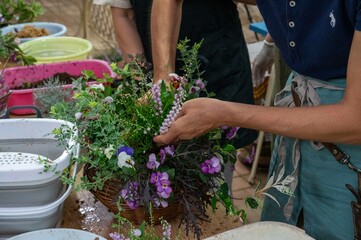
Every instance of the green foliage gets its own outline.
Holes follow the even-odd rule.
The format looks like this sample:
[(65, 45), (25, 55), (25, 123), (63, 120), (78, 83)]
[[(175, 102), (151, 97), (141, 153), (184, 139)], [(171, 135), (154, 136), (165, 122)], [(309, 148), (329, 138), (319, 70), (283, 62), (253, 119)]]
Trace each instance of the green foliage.
[(0, 29), (0, 59), (2, 59), (6, 61), (6, 62), (10, 60), (14, 61), (19, 61), (26, 65), (28, 65), (32, 64), (36, 62), (36, 59), (33, 57), (25, 54), (22, 49), (21, 50), (15, 40), (16, 38), (14, 33), (10, 33), (3, 35)]
[(33, 97), (35, 104), (40, 110), (41, 111), (43, 116), (47, 116), (50, 112), (51, 106), (52, 106), (59, 102), (70, 101), (71, 97), (71, 88), (66, 89), (62, 87), (62, 83), (60, 82), (58, 77), (52, 77), (50, 78), (45, 80), (42, 88), (35, 88), (33, 91)]
[[(187, 234), (191, 229), (199, 239), (202, 233), (199, 225), (201, 220), (207, 219), (207, 207), (218, 202), (224, 205), (228, 213), (238, 216), (240, 212), (235, 209), (229, 195), (222, 171), (227, 162), (235, 162), (234, 153), (235, 149), (231, 144), (231, 140), (224, 139), (231, 128), (217, 129), (198, 138), (192, 140), (182, 141), (175, 145), (159, 147), (153, 143), (153, 137), (166, 131), (184, 102), (202, 95), (209, 96), (199, 73), (197, 54), (200, 44), (196, 44), (190, 48), (186, 46), (189, 41), (182, 41), (178, 46), (184, 58), (186, 77), (170, 74), (170, 84), (166, 86), (165, 82), (152, 83), (152, 73), (142, 59), (136, 58), (130, 63), (121, 68), (112, 63), (111, 66), (118, 77), (114, 79), (108, 76), (103, 79), (97, 79), (97, 84), (87, 86), (82, 83), (94, 75), (90, 72), (84, 72), (84, 77), (77, 80), (78, 85), (74, 89), (74, 102), (59, 102), (51, 108), (51, 115), (55, 118), (67, 120), (76, 123), (79, 130), (79, 136), (77, 140), (85, 150), (80, 158), (74, 160), (81, 164), (85, 164), (97, 172), (90, 182), (86, 177), (81, 179), (80, 187), (87, 189), (102, 189), (106, 180), (111, 179), (117, 179), (124, 184), (119, 190), (122, 201), (131, 207), (155, 205), (160, 207), (160, 202), (165, 205), (177, 201), (185, 208), (182, 212), (182, 221), (185, 225)], [(56, 135), (64, 140), (69, 131), (63, 128), (58, 130)], [(162, 192), (164, 188), (171, 191), (166, 193)]]
[(162, 226), (163, 231), (161, 235), (155, 231), (154, 225), (153, 208), (151, 203), (149, 207), (150, 219), (152, 220), (148, 224), (145, 220), (140, 224), (138, 228), (137, 228), (129, 221), (125, 218), (120, 215), (122, 208), (118, 202), (119, 213), (115, 215), (116, 223), (112, 225), (118, 230), (114, 233), (110, 233), (110, 238), (116, 240), (122, 239), (135, 240), (170, 240), (172, 239), (177, 240), (181, 239), (180, 237), (181, 235), (179, 230), (177, 233), (172, 232), (172, 226), (165, 220), (163, 218), (159, 219)]
[(35, 1), (15, 0), (1, 0), (0, 3), (0, 13), (2, 16), (3, 20), (4, 21), (0, 22), (0, 27), (6, 26), (10, 24), (22, 23), (29, 22), (33, 22), (36, 18), (44, 13), (44, 9), (40, 2)]

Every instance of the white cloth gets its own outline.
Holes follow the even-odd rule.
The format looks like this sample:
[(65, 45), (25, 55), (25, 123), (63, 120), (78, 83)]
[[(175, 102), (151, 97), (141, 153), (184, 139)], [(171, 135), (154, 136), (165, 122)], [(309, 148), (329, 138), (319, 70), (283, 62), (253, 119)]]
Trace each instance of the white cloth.
[(100, 5), (108, 5), (112, 7), (125, 8), (132, 8), (132, 6), (129, 0), (93, 0), (93, 4)]

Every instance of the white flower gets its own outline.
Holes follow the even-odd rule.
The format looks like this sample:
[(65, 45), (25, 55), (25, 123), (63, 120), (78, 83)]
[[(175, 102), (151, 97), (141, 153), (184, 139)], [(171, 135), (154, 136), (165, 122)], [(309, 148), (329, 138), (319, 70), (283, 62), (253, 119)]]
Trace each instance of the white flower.
[(104, 100), (104, 102), (109, 104), (113, 102), (114, 100), (111, 96), (107, 96)]
[(104, 153), (108, 159), (111, 159), (112, 155), (113, 157), (114, 151), (115, 150), (113, 145), (110, 145), (109, 147), (104, 150)]
[(132, 233), (135, 237), (140, 237), (142, 233), (140, 229), (134, 229), (133, 228)]
[(18, 46), (21, 42), (20, 38), (15, 38), (14, 41)]
[(130, 168), (132, 168), (133, 167), (135, 163), (131, 156), (129, 155), (125, 152), (121, 152), (120, 154), (119, 152), (118, 159), (118, 166), (121, 168), (125, 167)]
[(102, 91), (106, 90), (105, 89), (103, 85), (104, 84), (99, 83), (101, 84), (94, 84), (90, 85), (90, 89), (94, 89), (95, 90), (96, 89), (100, 89)]
[(78, 121), (82, 116), (82, 112), (79, 112), (75, 113), (75, 117)]

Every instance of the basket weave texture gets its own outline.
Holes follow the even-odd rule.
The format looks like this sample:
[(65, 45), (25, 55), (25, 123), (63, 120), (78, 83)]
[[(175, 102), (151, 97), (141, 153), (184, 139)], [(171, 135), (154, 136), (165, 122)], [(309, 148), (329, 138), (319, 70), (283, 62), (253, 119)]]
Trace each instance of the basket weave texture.
[[(92, 194), (112, 212), (117, 215), (119, 212), (116, 202), (116, 199), (123, 184), (119, 181), (115, 179), (105, 181), (103, 189), (99, 190), (91, 190)], [(138, 208), (134, 209), (129, 208), (125, 203), (121, 203), (122, 210), (120, 213), (121, 216), (127, 219), (133, 223), (137, 225), (141, 224), (144, 220), (148, 222), (150, 221), (150, 216), (148, 210), (145, 206), (139, 206)], [(160, 207), (158, 208), (153, 207), (152, 213), (154, 224), (157, 225), (161, 223), (159, 218), (162, 218), (168, 221), (176, 217), (180, 213), (181, 209), (181, 205), (179, 201), (174, 201), (165, 208)], [(96, 174), (96, 170), (93, 168), (89, 168), (89, 166), (85, 164), (84, 169), (84, 175), (92, 182), (94, 181), (93, 178)]]

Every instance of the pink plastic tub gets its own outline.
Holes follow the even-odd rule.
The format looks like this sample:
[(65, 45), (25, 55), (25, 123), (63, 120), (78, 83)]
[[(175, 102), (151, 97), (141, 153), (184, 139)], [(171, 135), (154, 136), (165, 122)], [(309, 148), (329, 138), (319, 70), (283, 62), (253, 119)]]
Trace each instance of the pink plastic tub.
[[(108, 74), (112, 77), (115, 77), (115, 73), (111, 69), (107, 62), (100, 60), (78, 60), (80, 61), (61, 62), (19, 67), (7, 68), (4, 71), (4, 79), (6, 84), (12, 89), (25, 83), (35, 83), (39, 81), (53, 76), (58, 73), (67, 73), (74, 76), (80, 76), (83, 69), (84, 70), (92, 70), (97, 78), (102, 78), (106, 72)], [(7, 106), (10, 107), (15, 106), (34, 105), (33, 98), (33, 89), (25, 89), (23, 90), (13, 90), (9, 98)], [(30, 109), (12, 110), (12, 114), (23, 115), (31, 114), (34, 112)], [(69, 88), (72, 86), (71, 85), (64, 85), (65, 88)]]

